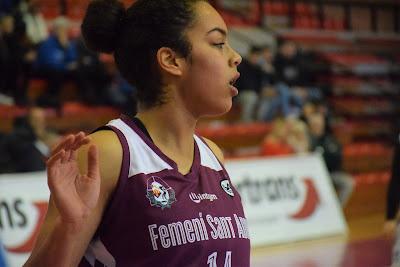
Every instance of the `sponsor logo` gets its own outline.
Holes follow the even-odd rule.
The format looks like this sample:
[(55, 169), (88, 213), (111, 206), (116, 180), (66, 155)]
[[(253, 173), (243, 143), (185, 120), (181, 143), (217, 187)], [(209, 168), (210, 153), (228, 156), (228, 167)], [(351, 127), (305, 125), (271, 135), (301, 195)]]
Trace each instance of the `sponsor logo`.
[(205, 193), (201, 194), (197, 194), (192, 192), (189, 195), (189, 197), (193, 202), (198, 203), (199, 203), (203, 200), (209, 200), (211, 202), (218, 199), (216, 195), (214, 194)]
[(226, 193), (232, 197), (234, 196), (234, 193), (230, 184), (229, 180), (225, 179), (220, 182), (220, 184), (222, 188)]
[(172, 203), (176, 202), (177, 201), (175, 197), (175, 191), (164, 181), (160, 178), (155, 176), (152, 176), (147, 182), (147, 192), (146, 197), (149, 199), (151, 206), (159, 207), (160, 209), (171, 208)]
[(304, 183), (306, 188), (306, 192), (305, 199), (302, 206), (301, 207), (298, 211), (293, 214), (290, 215), (290, 218), (297, 220), (302, 220), (307, 218), (311, 216), (317, 209), (320, 203), (320, 199), (316, 188), (314, 182), (312, 178), (306, 177), (308, 178), (304, 178)]
[[(24, 203), (23, 199), (18, 198), (11, 203), (4, 201), (0, 201), (0, 230), (7, 231), (13, 231), (17, 235), (23, 234), (27, 238), (22, 239), (20, 243), (11, 245), (4, 243), (5, 250), (11, 253), (21, 254), (25, 253), (29, 253), (33, 248), (34, 243), (39, 233), (40, 228), (45, 218), (46, 210), (47, 212), (48, 203), (44, 201), (36, 202), (32, 202), (32, 207), (37, 210), (38, 216), (35, 221), (28, 220), (29, 218), (28, 210), (22, 207)], [(25, 233), (25, 229), (32, 223), (34, 224), (33, 230), (29, 233)]]

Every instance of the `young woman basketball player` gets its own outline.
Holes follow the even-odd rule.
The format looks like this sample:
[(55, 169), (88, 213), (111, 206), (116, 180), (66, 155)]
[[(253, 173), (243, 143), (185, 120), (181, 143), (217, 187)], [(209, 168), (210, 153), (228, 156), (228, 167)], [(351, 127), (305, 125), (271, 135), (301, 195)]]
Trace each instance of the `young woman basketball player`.
[(112, 121), (88, 137), (81, 133), (67, 137), (54, 151), (48, 162), (48, 182), (51, 194), (48, 214), (34, 249), (25, 266), (108, 266), (181, 266), (244, 267), (249, 266), (250, 245), (246, 221), (239, 194), (231, 185), (230, 179), (222, 164), (223, 160), (222, 153), (215, 144), (194, 134), (197, 121), (200, 117), (224, 114), (231, 108), (233, 98), (239, 91), (232, 85), (239, 77), (237, 70), (242, 58), (227, 43), (227, 28), (222, 18), (210, 4), (202, 0), (137, 0), (127, 11), (117, 0), (94, 0), (90, 3), (82, 25), (82, 32), (88, 47), (96, 51), (114, 53), (116, 63), (123, 76), (138, 88), (140, 108), (136, 118), (122, 117)]

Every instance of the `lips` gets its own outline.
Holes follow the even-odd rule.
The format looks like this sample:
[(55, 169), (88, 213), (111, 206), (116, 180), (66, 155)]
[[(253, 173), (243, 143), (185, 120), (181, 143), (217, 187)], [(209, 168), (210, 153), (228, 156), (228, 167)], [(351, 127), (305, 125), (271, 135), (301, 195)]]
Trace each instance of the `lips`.
[(240, 73), (238, 73), (230, 80), (229, 84), (232, 86), (234, 86), (238, 79), (239, 79), (240, 75)]
[(239, 78), (240, 77), (240, 73), (238, 73), (230, 80), (229, 84), (229, 88), (230, 86), (232, 96), (234, 96), (238, 95), (238, 89), (234, 86), (236, 82)]

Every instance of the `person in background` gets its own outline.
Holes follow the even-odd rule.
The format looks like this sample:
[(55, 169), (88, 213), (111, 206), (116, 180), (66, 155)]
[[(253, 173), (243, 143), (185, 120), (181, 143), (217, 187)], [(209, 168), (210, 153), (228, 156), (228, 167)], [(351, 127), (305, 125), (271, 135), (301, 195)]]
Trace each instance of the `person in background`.
[(26, 91), (28, 80), (29, 71), (28, 68), (36, 58), (36, 54), (35, 50), (31, 48), (27, 41), (25, 34), (21, 33), (15, 31), (15, 21), (13, 16), (9, 15), (0, 16), (0, 20), (1, 56), (1, 74), (0, 72), (1, 80), (0, 90), (11, 97), (13, 102), (18, 105), (27, 105)]
[(242, 63), (239, 65), (238, 70), (241, 74), (241, 78), (237, 81), (236, 85), (240, 92), (238, 99), (241, 109), (241, 121), (246, 122), (250, 122), (255, 120), (256, 108), (258, 103), (259, 95), (261, 89), (263, 76), (263, 72), (261, 68), (258, 64), (261, 57), (261, 49), (255, 46), (251, 48), (247, 57), (243, 59)]
[(338, 193), (338, 198), (343, 208), (345, 206), (353, 191), (354, 185), (354, 181), (351, 175), (343, 171), (342, 166), (342, 147), (333, 135), (328, 131), (328, 127), (325, 115), (323, 112), (315, 112), (307, 115), (306, 120), (309, 128), (310, 148), (311, 151), (321, 153), (333, 183)]
[(8, 68), (10, 60), (8, 50), (7, 35), (13, 32), (14, 22), (12, 16), (4, 14), (0, 14), (0, 103), (5, 104), (13, 104), (13, 100), (11, 96), (12, 93), (8, 87), (7, 82), (9, 69)]
[(37, 107), (31, 108), (26, 116), (15, 119), (13, 131), (1, 142), (2, 158), (0, 161), (3, 166), (0, 166), (0, 173), (23, 172), (42, 171), (46, 169), (45, 160), (50, 154), (51, 149), (59, 140), (60, 136), (56, 133), (49, 130), (46, 124), (46, 115), (44, 109)]
[(301, 65), (301, 57), (297, 45), (292, 41), (282, 41), (279, 46), (278, 50), (273, 63), (276, 75), (277, 82), (281, 82), (290, 87), (296, 86), (300, 86), (304, 84)]
[(393, 156), (392, 164), (391, 177), (389, 182), (387, 194), (386, 209), (386, 218), (383, 229), (385, 236), (390, 239), (395, 238), (395, 243), (393, 248), (392, 259), (392, 266), (396, 267), (400, 266), (400, 227), (398, 222), (398, 218), (400, 203), (400, 134), (396, 139), (395, 148)]
[(60, 107), (61, 103), (60, 94), (61, 88), (64, 82), (72, 80), (78, 85), (80, 84), (79, 77), (77, 73), (78, 61), (78, 54), (75, 42), (69, 38), (68, 34), (70, 23), (68, 19), (64, 17), (59, 17), (53, 21), (52, 31), (49, 37), (38, 46), (37, 58), (34, 67), (34, 75), (46, 79), (48, 82), (48, 86), (44, 94), (39, 97), (38, 104), (42, 106), (47, 106)]
[(111, 85), (112, 77), (107, 71), (106, 68), (99, 58), (99, 54), (94, 52), (90, 50), (85, 46), (84, 41), (81, 36), (77, 41), (77, 69), (76, 73), (79, 77), (80, 85), (80, 97), (82, 101), (86, 104), (91, 105), (103, 105), (108, 104), (109, 100), (107, 91)]
[(295, 118), (279, 118), (274, 120), (273, 125), (272, 131), (264, 138), (261, 151), (261, 154), (265, 156), (279, 156), (308, 153), (309, 149), (309, 145), (308, 132), (307, 125), (302, 121)]
[(42, 42), (46, 40), (49, 34), (47, 25), (45, 20), (40, 10), (40, 5), (37, 1), (33, 0), (25, 0), (20, 3), (19, 7), (21, 14), (22, 19), (25, 25), (26, 34), (31, 44), (36, 47)]

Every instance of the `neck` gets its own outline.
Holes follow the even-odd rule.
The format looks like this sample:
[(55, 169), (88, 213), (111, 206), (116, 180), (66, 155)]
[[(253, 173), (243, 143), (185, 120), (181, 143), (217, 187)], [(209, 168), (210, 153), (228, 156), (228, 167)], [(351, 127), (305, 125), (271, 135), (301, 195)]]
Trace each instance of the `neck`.
[(174, 102), (170, 102), (162, 105), (141, 111), (138, 113), (137, 117), (143, 122), (155, 144), (166, 151), (176, 151), (183, 155), (192, 153), (193, 149), (193, 136), (197, 120), (188, 110), (181, 107)]

